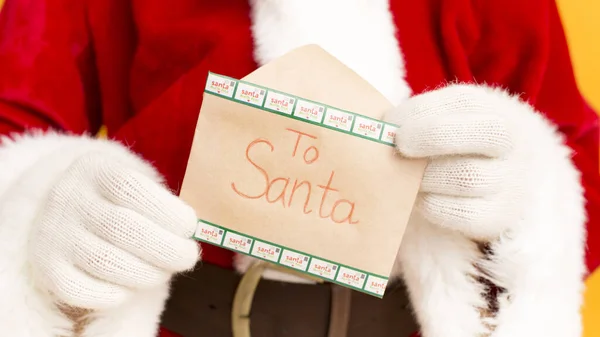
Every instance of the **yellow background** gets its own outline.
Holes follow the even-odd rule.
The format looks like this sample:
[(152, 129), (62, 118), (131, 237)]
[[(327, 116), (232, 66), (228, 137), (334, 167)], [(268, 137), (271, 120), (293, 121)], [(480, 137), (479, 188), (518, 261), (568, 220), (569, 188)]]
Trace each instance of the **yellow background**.
[(600, 111), (600, 5), (600, 1), (596, 0), (558, 0), (558, 2), (570, 47), (572, 57), (575, 67), (576, 76), (581, 90), (588, 100), (597, 111)]
[[(600, 42), (600, 0), (558, 0), (570, 47), (576, 75), (581, 91), (596, 110), (600, 112)], [(600, 270), (597, 270), (587, 281), (587, 286), (583, 310), (584, 322), (584, 337), (600, 337)], [(0, 9), (4, 1), (0, 0)]]

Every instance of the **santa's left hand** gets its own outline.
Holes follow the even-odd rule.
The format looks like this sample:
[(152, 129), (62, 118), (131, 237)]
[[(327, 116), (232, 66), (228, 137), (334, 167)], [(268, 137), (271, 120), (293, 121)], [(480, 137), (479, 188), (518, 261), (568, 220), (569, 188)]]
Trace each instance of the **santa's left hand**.
[(397, 148), (401, 155), (411, 158), (426, 158), (430, 161), (423, 177), (417, 208), (425, 219), (434, 224), (459, 231), (473, 239), (484, 240), (496, 237), (523, 218), (523, 205), (530, 207), (540, 206), (553, 196), (539, 195), (541, 186), (555, 183), (560, 172), (573, 172), (568, 151), (563, 145), (553, 126), (530, 106), (517, 98), (510, 96), (503, 91), (482, 86), (468, 85), (451, 85), (441, 89), (414, 96), (396, 108), (386, 119), (400, 126), (396, 139)]

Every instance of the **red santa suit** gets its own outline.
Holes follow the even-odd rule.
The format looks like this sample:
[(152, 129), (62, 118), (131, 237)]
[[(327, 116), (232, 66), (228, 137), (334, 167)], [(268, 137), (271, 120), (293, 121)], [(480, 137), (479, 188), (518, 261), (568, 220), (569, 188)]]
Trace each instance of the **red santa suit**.
[[(67, 225), (74, 229), (95, 215), (82, 206), (72, 215), (70, 205), (78, 205), (89, 196), (79, 190), (121, 191), (93, 174), (97, 167), (137, 182), (114, 165), (108, 169), (88, 154), (95, 153), (142, 173), (134, 177), (160, 182), (149, 162), (175, 192), (181, 184), (202, 99), (203, 86), (209, 71), (239, 78), (296, 47), (311, 43), (318, 44), (372, 84), (399, 108), (390, 117), (410, 130), (398, 142), (402, 155), (431, 157), (432, 163), (425, 176), (419, 214), (413, 216), (400, 252), (395, 275), (404, 277), (424, 337), (473, 336), (494, 332), (494, 336), (578, 336), (585, 247), (588, 270), (594, 270), (600, 262), (598, 148), (598, 120), (577, 89), (557, 9), (553, 1), (384, 0), (250, 0), (214, 1), (192, 0), (167, 1), (161, 0), (7, 0), (0, 16), (0, 134), (9, 136), (33, 129), (53, 129), (60, 133), (30, 133), (3, 139), (0, 149), (0, 248), (0, 329), (15, 337), (47, 337), (70, 330), (71, 323), (57, 306), (57, 298), (70, 305), (95, 308), (84, 336), (149, 337), (155, 333), (169, 286), (145, 287), (125, 297), (121, 288), (83, 282), (68, 262), (100, 274), (107, 271), (78, 255), (77, 237), (60, 234)], [(491, 163), (477, 158), (460, 161), (449, 155), (466, 155), (472, 142), (488, 135), (497, 135), (477, 154), (504, 159)], [(203, 262), (233, 268), (233, 254), (206, 244), (202, 252)], [(489, 278), (502, 292), (495, 298), (498, 308), (489, 314), (485, 285), (477, 277)], [(94, 134), (104, 125), (116, 143), (90, 139), (83, 134)], [(502, 205), (491, 199), (470, 199), (489, 192), (504, 192)], [(442, 188), (461, 190), (462, 198), (435, 197)], [(110, 225), (118, 229), (131, 218), (120, 218)], [(62, 278), (56, 273), (63, 268), (77, 276)], [(577, 170), (573, 168), (563, 141), (570, 147)], [(135, 288), (142, 281), (123, 279), (123, 283)], [(112, 238), (124, 245), (125, 230)], [(92, 297), (96, 288), (105, 291), (103, 299)], [(74, 246), (69, 255), (56, 249)], [(460, 128), (472, 122), (483, 128)], [(239, 270), (249, 263), (239, 258)], [(494, 190), (499, 181), (507, 190)], [(153, 193), (152, 187), (136, 189)], [(461, 172), (472, 172), (467, 180)]]

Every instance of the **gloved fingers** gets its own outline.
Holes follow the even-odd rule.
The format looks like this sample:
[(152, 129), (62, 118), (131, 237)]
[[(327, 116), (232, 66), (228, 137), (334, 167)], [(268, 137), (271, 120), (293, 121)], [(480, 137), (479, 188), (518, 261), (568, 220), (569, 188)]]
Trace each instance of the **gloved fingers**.
[(385, 118), (390, 122), (402, 125), (408, 121), (412, 121), (433, 118), (443, 115), (449, 115), (457, 113), (474, 113), (479, 114), (484, 113), (488, 114), (498, 113), (498, 94), (491, 89), (484, 86), (479, 86), (468, 84), (452, 84), (441, 88), (418, 94), (405, 101), (388, 114)]
[(168, 282), (172, 274), (166, 272), (115, 246), (105, 241), (93, 234), (82, 229), (78, 234), (79, 240), (74, 241), (73, 250), (73, 261), (77, 267), (93, 277), (111, 283), (125, 287), (135, 289), (148, 289)]
[(178, 272), (191, 269), (199, 259), (199, 245), (193, 240), (175, 234), (135, 211), (124, 207), (117, 206), (103, 199), (89, 196), (89, 200), (93, 201), (87, 206), (88, 212), (83, 220), (89, 230), (101, 238), (118, 247), (159, 268), (173, 272)]
[(501, 116), (494, 114), (461, 112), (452, 114), (439, 115), (434, 118), (429, 118), (417, 120), (408, 120), (397, 130), (396, 139), (397, 148), (402, 155), (412, 158), (421, 158), (454, 155), (476, 155), (490, 157), (503, 157), (510, 153), (513, 147), (512, 138), (504, 120)]
[(95, 310), (99, 310), (117, 307), (128, 299), (131, 293), (127, 288), (100, 280), (89, 275), (75, 267), (73, 264), (59, 257), (47, 259), (47, 263), (42, 264), (43, 271), (48, 288), (59, 301), (67, 305), (74, 307)]
[(477, 157), (455, 156), (441, 157), (431, 160), (426, 169), (423, 178), (420, 190), (422, 192), (452, 196), (471, 197), (481, 197), (496, 194), (506, 188), (510, 175), (507, 160)]
[(505, 200), (512, 200), (503, 195), (497, 195), (487, 198), (458, 197), (428, 193), (424, 193), (419, 195), (417, 203), (417, 208), (428, 221), (440, 226), (459, 231), (474, 239), (484, 239), (495, 238), (506, 228), (512, 225), (518, 217), (514, 212), (515, 208), (510, 206)]
[(194, 210), (163, 186), (139, 172), (112, 162), (104, 161), (100, 166), (97, 173), (94, 177), (101, 194), (108, 200), (119, 206), (131, 209), (135, 211), (180, 237), (191, 238), (197, 226), (197, 218)]

